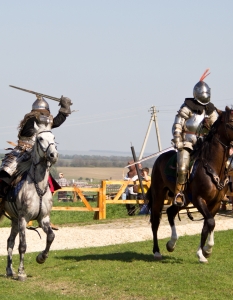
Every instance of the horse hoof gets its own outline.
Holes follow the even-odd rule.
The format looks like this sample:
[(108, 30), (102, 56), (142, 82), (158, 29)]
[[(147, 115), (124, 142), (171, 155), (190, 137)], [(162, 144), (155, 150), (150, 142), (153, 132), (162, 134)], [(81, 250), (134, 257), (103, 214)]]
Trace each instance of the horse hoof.
[(38, 264), (42, 264), (46, 261), (45, 260), (42, 255), (41, 253), (37, 255), (39, 256), (36, 257), (36, 261)]
[(199, 262), (205, 264), (209, 263), (208, 262), (208, 260), (206, 259), (199, 259)]
[(203, 250), (203, 254), (205, 258), (209, 258), (211, 256), (211, 252), (207, 252)]
[(202, 250), (202, 252), (205, 258), (209, 258), (210, 257), (212, 253), (212, 249), (209, 249), (209, 251), (207, 247), (205, 250), (205, 246)]
[(18, 281), (25, 281), (27, 279), (27, 275), (25, 274), (18, 274)]
[(175, 250), (175, 246), (173, 243), (171, 246), (171, 241), (168, 241), (166, 245), (167, 250), (168, 252), (172, 252)]
[(208, 263), (208, 261), (203, 255), (199, 255), (197, 252), (197, 256), (198, 258), (200, 263)]
[(6, 276), (9, 278), (15, 277), (16, 275), (17, 274), (13, 271), (14, 270), (10, 268), (6, 268)]
[(162, 256), (159, 252), (155, 252), (154, 255), (155, 260), (162, 260)]

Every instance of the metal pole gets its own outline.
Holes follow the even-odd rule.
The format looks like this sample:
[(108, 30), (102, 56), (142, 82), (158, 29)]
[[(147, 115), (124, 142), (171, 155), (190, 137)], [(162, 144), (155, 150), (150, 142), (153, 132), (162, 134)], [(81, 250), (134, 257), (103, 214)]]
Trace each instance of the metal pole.
[(139, 157), (139, 161), (142, 157), (145, 149), (145, 145), (146, 146), (149, 135), (151, 128), (153, 120), (153, 115), (151, 115), (151, 117), (147, 131), (142, 147)]
[(162, 151), (162, 147), (161, 144), (159, 131), (157, 119), (156, 110), (155, 106), (153, 106), (152, 109), (153, 109), (153, 113), (155, 125), (156, 132), (158, 145), (159, 151)]
[(152, 122), (155, 122), (155, 126), (157, 138), (158, 146), (159, 151), (163, 150), (162, 149), (160, 138), (158, 125), (156, 111), (157, 113), (155, 106), (152, 106), (149, 111), (151, 111), (151, 117), (148, 128), (146, 134), (138, 160), (140, 160), (143, 156), (144, 152), (147, 142), (151, 128)]

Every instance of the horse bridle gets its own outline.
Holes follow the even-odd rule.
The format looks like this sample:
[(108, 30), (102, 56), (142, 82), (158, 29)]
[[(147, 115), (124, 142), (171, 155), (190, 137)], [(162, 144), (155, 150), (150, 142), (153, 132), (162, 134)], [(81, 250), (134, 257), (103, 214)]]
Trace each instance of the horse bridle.
[[(215, 183), (217, 188), (220, 190), (224, 188), (229, 181), (228, 176), (228, 169), (224, 171), (225, 175), (225, 179), (222, 183), (220, 180), (221, 175), (220, 176), (220, 178), (209, 165), (207, 161), (203, 158), (202, 159), (203, 165), (207, 172), (213, 179)], [(232, 118), (228, 117), (228, 121), (227, 123), (226, 117), (227, 117), (225, 113), (224, 119), (225, 123), (224, 126), (226, 135), (228, 140), (229, 140), (229, 135), (227, 131), (228, 127), (231, 130), (233, 130), (233, 125), (229, 124), (233, 121), (233, 116), (232, 117)], [(215, 136), (215, 139), (222, 145), (224, 149), (224, 154), (226, 158), (227, 154), (227, 150), (232, 146), (232, 141), (229, 142), (229, 145), (227, 145), (221, 141), (220, 140), (219, 138)], [(224, 159), (221, 167), (220, 174), (223, 172), (223, 167), (225, 170), (225, 164)], [(232, 115), (233, 115), (233, 114), (233, 110), (230, 110), (230, 115)], [(232, 161), (232, 157), (231, 160), (230, 165)]]
[[(37, 141), (37, 151), (40, 157), (40, 158), (44, 158), (45, 157), (46, 160), (48, 160), (47, 157), (47, 152), (51, 145), (55, 145), (55, 143), (49, 143), (47, 147), (48, 148), (44, 148), (41, 143), (39, 139), (38, 138), (39, 134), (47, 132), (52, 133), (50, 130), (46, 130), (42, 131), (38, 133), (36, 141)], [(42, 157), (41, 157), (39, 152), (38, 149), (38, 143), (39, 145), (41, 150), (44, 154), (44, 156)], [(56, 149), (56, 146), (55, 147)]]
[[(55, 145), (55, 143), (49, 143), (46, 149), (41, 144), (39, 138), (38, 140), (38, 135), (42, 133), (48, 132), (53, 133), (49, 130), (45, 130), (38, 133), (36, 140), (37, 144), (37, 151), (41, 159), (36, 163), (33, 162), (34, 169), (34, 173), (33, 176), (32, 176), (29, 171), (28, 174), (34, 184), (38, 195), (40, 200), (39, 207), (39, 211), (37, 216), (36, 219), (39, 217), (41, 211), (42, 205), (42, 198), (45, 194), (46, 193), (49, 186), (49, 182), (47, 182), (47, 183), (44, 190), (41, 190), (39, 186), (37, 181), (35, 179), (36, 168), (44, 158), (48, 161), (47, 156), (47, 152), (51, 145)], [(38, 150), (38, 143), (40, 147), (40, 148), (44, 154), (44, 155), (42, 158)], [(55, 147), (56, 149), (56, 146)], [(48, 171), (48, 168), (47, 169)]]

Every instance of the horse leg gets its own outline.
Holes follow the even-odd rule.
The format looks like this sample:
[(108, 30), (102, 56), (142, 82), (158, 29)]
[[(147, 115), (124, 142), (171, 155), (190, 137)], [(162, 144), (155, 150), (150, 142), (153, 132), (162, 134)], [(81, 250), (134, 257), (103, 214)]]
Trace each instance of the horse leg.
[[(212, 252), (213, 242), (213, 234), (215, 225), (215, 221), (213, 217), (209, 217), (211, 218), (205, 219), (201, 235), (201, 240), (200, 245), (197, 251), (197, 255), (199, 259), (199, 262), (204, 263), (208, 263), (208, 261), (206, 257), (208, 257), (208, 252), (209, 250), (210, 254)], [(210, 237), (210, 238), (206, 247), (207, 247), (207, 252), (205, 249), (205, 244), (209, 233)], [(209, 243), (209, 247), (208, 245)], [(205, 255), (206, 253), (207, 255)]]
[(156, 192), (156, 195), (153, 195), (152, 199), (154, 199), (153, 203), (152, 201), (151, 214), (151, 226), (153, 234), (153, 249), (154, 257), (156, 260), (160, 260), (162, 259), (162, 255), (160, 253), (158, 242), (158, 230), (160, 223), (161, 216), (162, 214), (162, 210), (164, 202), (165, 192), (161, 191), (160, 192)]
[[(209, 234), (208, 236), (207, 243), (203, 248), (202, 253), (203, 251), (203, 255), (207, 258), (211, 256), (210, 255), (212, 254), (212, 249), (214, 245), (214, 230), (212, 230)], [(216, 203), (212, 208), (210, 211), (211, 215), (213, 216), (217, 215), (216, 214), (219, 210), (220, 204), (218, 203)]]
[(167, 243), (166, 245), (167, 251), (172, 252), (174, 251), (178, 237), (176, 230), (174, 219), (177, 214), (179, 210), (179, 209), (176, 205), (172, 205), (167, 209), (167, 213), (168, 219), (171, 229), (171, 238)]
[(27, 247), (26, 242), (26, 237), (25, 232), (27, 223), (24, 217), (19, 217), (18, 223), (19, 233), (19, 249), (18, 247), (20, 258), (20, 262), (18, 270), (18, 280), (21, 281), (25, 281), (27, 277), (27, 276), (24, 270), (24, 257), (26, 250)]
[(46, 218), (42, 219), (39, 223), (44, 232), (47, 234), (46, 247), (44, 251), (43, 251), (39, 254), (38, 255), (36, 259), (37, 263), (41, 264), (45, 262), (45, 261), (48, 257), (49, 250), (52, 243), (55, 237), (55, 235), (52, 229), (51, 230), (50, 222), (50, 218), (47, 216)]
[(210, 256), (212, 253), (212, 249), (214, 245), (214, 231), (212, 231), (208, 236), (207, 244), (203, 247), (203, 254), (205, 257), (206, 258), (210, 257)]
[(12, 277), (16, 274), (15, 273), (12, 266), (12, 256), (13, 250), (15, 243), (15, 239), (18, 233), (18, 223), (16, 219), (13, 219), (12, 222), (11, 232), (9, 237), (7, 241), (7, 248), (8, 254), (7, 258), (6, 275), (8, 277)]

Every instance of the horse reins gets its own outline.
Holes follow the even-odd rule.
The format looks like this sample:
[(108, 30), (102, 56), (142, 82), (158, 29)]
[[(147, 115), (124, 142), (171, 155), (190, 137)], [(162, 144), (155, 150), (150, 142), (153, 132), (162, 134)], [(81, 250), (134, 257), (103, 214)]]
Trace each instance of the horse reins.
[[(42, 199), (44, 195), (45, 195), (47, 191), (49, 186), (49, 182), (48, 181), (43, 192), (42, 188), (41, 190), (40, 188), (37, 181), (35, 179), (36, 172), (36, 168), (39, 164), (41, 161), (41, 160), (37, 163), (34, 163), (33, 161), (34, 171), (33, 177), (30, 173), (30, 171), (28, 174), (35, 186), (35, 187), (37, 194), (38, 195), (40, 200), (39, 205), (39, 211), (37, 217), (35, 218), (36, 220), (39, 216), (41, 212), (42, 204)], [(49, 143), (46, 149), (42, 146), (38, 138), (37, 139), (37, 151), (40, 157), (40, 158), (44, 158), (44, 157), (41, 157), (38, 150), (38, 143), (40, 147), (40, 148), (45, 155), (45, 158), (47, 161), (47, 152), (49, 148), (51, 145), (56, 145), (53, 143)], [(42, 133), (49, 132), (51, 133), (51, 131), (41, 131), (38, 135)], [(48, 172), (48, 167), (47, 170)]]
[[(224, 173), (225, 166), (225, 162), (223, 158), (223, 160), (220, 172), (220, 176), (217, 175), (209, 165), (207, 161), (207, 160), (202, 157), (201, 159), (203, 164), (203, 166), (208, 174), (210, 175), (215, 183), (218, 190), (222, 190), (226, 185), (229, 181), (228, 174), (229, 167)], [(231, 145), (227, 145), (220, 140), (219, 137), (214, 136), (213, 138), (219, 143), (223, 146), (224, 152), (224, 157), (227, 157), (227, 152)], [(227, 137), (229, 140), (229, 136), (227, 131), (227, 127), (228, 127), (232, 130), (233, 130), (233, 126), (226, 121), (226, 115), (224, 119), (225, 123), (224, 126)], [(225, 172), (225, 180), (222, 182), (219, 180)], [(233, 122), (233, 119), (230, 119), (229, 117), (229, 122)], [(233, 113), (232, 111), (231, 109), (231, 113)], [(231, 161), (232, 163), (232, 159), (231, 157)]]

